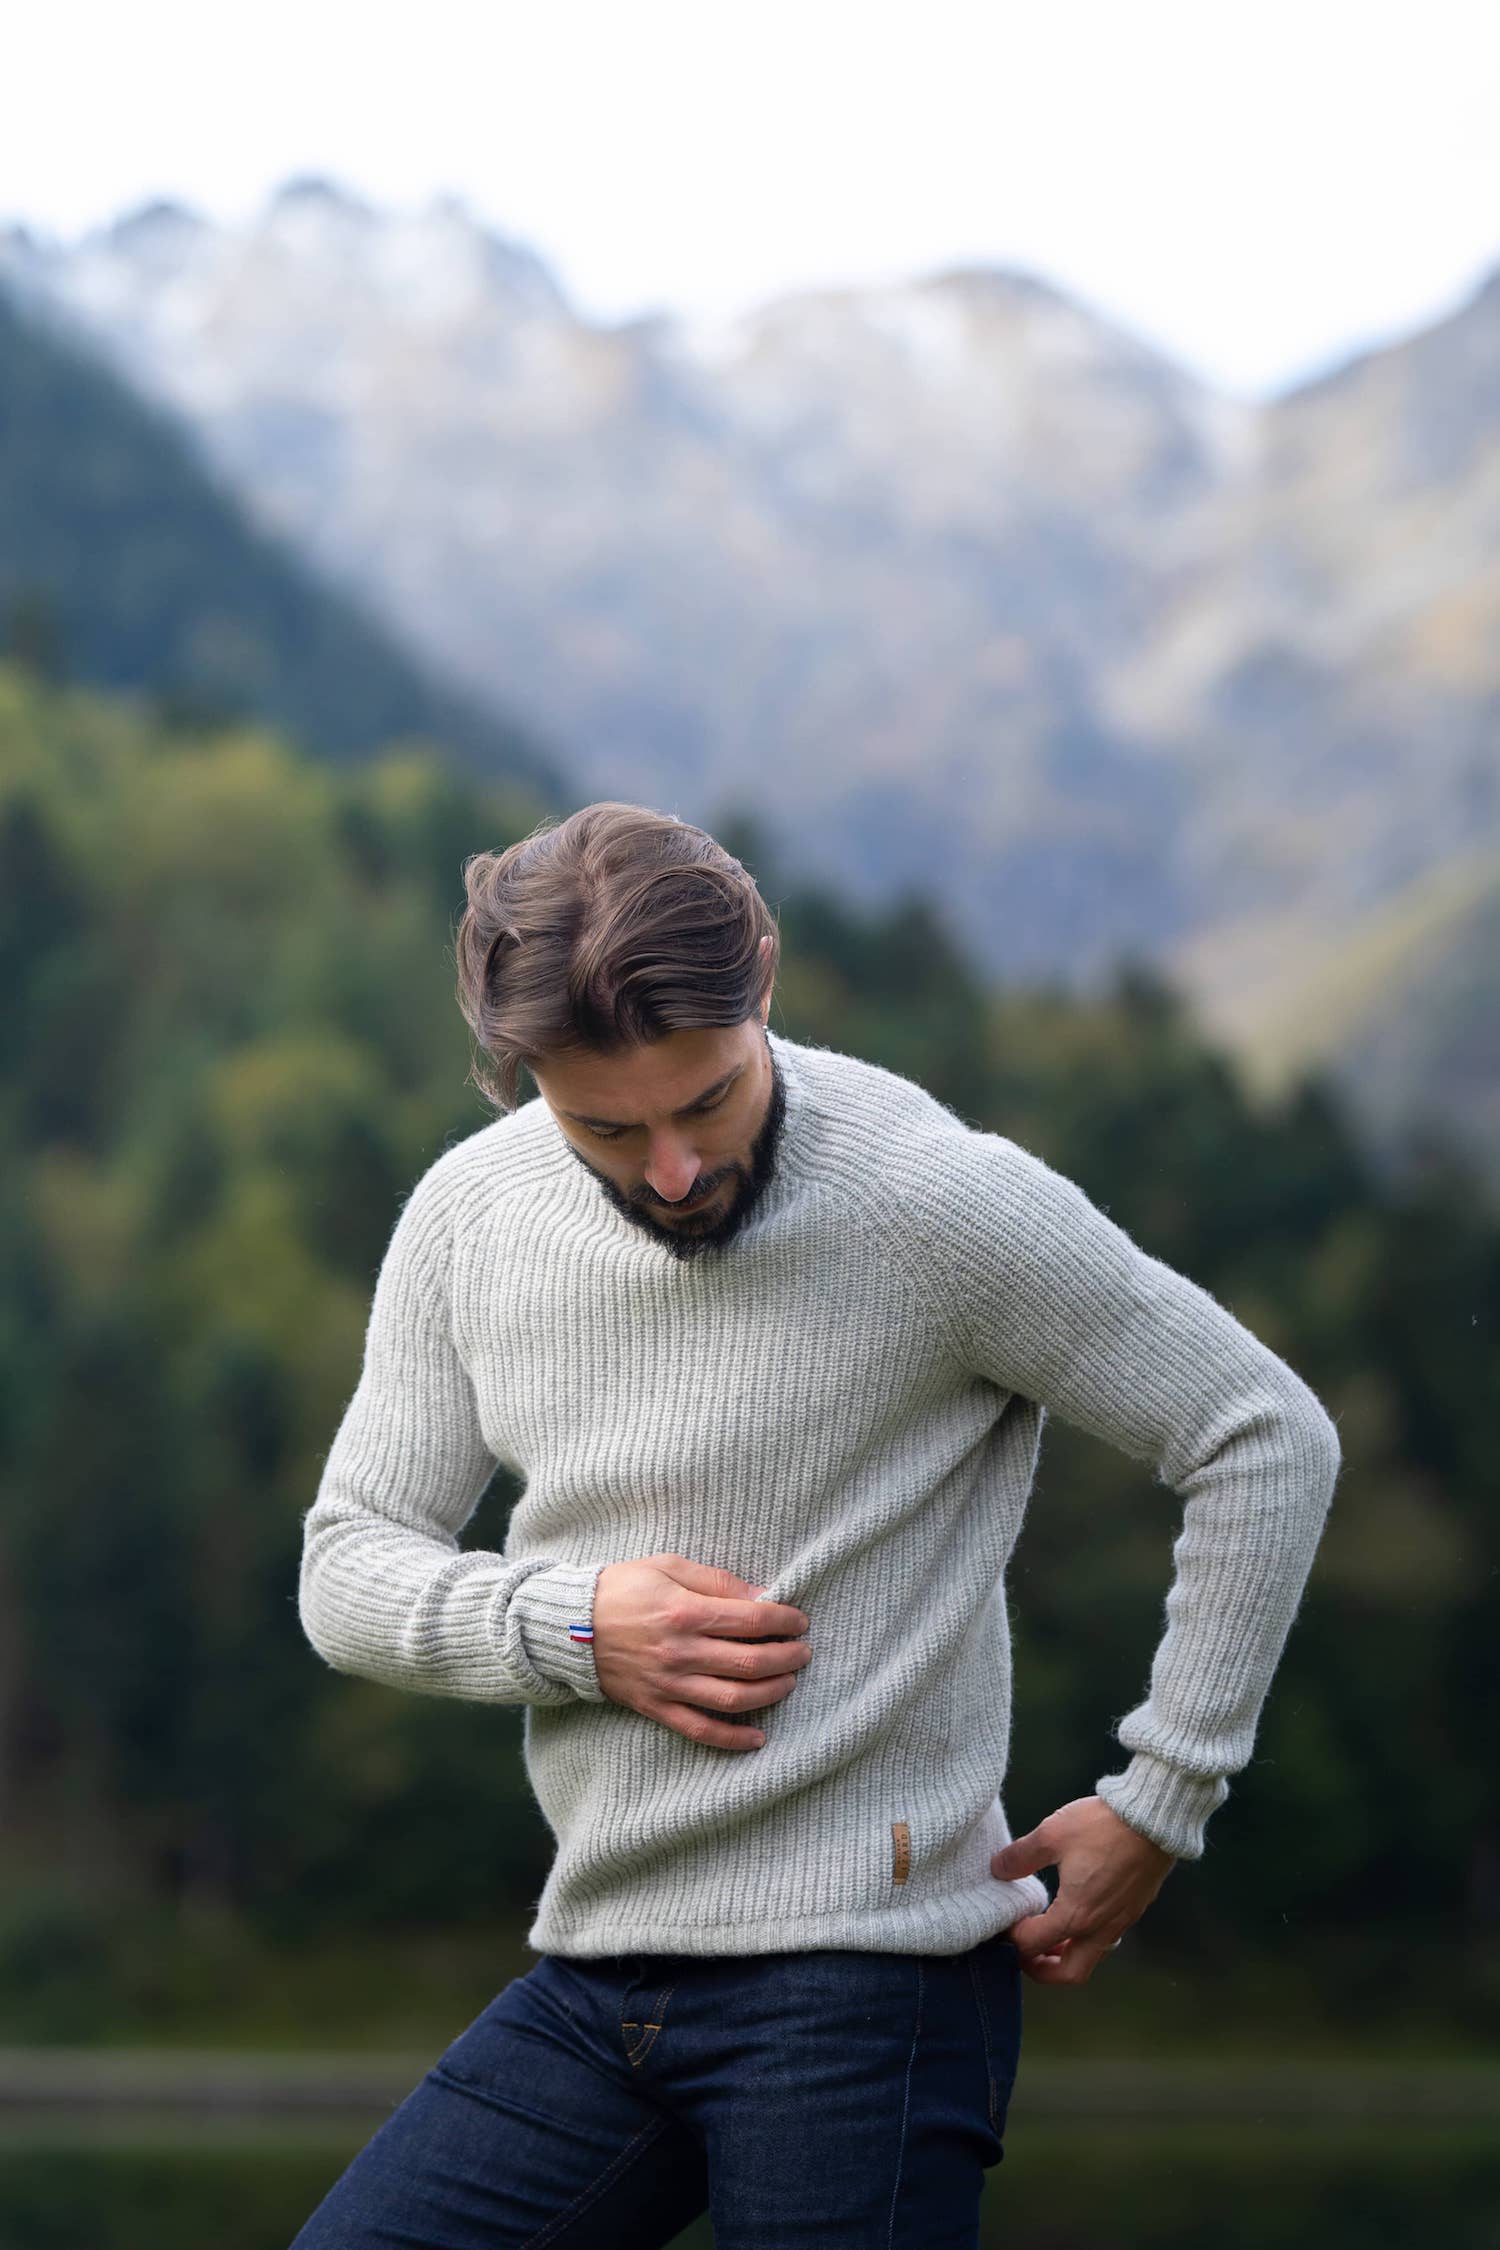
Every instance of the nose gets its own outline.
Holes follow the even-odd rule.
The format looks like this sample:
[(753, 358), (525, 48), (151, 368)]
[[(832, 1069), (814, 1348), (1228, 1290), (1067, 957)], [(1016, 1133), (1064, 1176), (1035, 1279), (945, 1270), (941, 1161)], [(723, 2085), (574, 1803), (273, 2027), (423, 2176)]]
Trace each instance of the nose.
[(645, 1169), (645, 1178), (655, 1194), (664, 1202), (676, 1203), (689, 1193), (701, 1170), (701, 1160), (683, 1141), (667, 1136), (653, 1140)]

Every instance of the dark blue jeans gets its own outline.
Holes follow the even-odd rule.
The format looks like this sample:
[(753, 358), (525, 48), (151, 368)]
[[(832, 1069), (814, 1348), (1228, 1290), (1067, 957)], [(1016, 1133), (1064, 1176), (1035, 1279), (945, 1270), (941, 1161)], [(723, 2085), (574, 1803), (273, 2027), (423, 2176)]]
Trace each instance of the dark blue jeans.
[(1022, 2036), (1022, 1974), (1015, 1943), (1005, 1932), (957, 1956), (822, 1950), (743, 1956), (633, 1955), (581, 1960), (548, 1955), (506, 1987), (446, 2052), (355, 2159), (295, 2239), (297, 2250), (655, 2250), (708, 2208), (719, 2250), (975, 2250), (984, 2170), (998, 2164)]

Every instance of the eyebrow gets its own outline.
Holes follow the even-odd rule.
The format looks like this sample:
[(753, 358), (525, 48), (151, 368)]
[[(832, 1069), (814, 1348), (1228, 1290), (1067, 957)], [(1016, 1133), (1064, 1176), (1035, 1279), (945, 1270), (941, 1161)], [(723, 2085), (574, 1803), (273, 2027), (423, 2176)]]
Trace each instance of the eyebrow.
[[(746, 1066), (741, 1063), (705, 1089), (692, 1101), (671, 1113), (675, 1119), (689, 1116), (728, 1088), (743, 1072)], [(587, 1126), (626, 1131), (635, 1129), (634, 1125), (613, 1119), (583, 1115), (564, 1110), (559, 1113), (573, 1122)]]

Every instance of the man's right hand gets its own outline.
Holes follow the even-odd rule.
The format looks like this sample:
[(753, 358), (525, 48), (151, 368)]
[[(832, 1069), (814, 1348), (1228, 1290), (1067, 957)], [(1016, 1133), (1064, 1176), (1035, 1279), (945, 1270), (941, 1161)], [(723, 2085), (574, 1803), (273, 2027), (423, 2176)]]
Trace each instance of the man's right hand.
[(760, 1730), (712, 1714), (759, 1710), (785, 1699), (811, 1655), (806, 1614), (789, 1605), (755, 1600), (760, 1589), (729, 1572), (668, 1553), (607, 1566), (598, 1576), (593, 1611), (595, 1668), (606, 1698), (634, 1709), (694, 1741), (735, 1751), (758, 1749), (766, 1739)]

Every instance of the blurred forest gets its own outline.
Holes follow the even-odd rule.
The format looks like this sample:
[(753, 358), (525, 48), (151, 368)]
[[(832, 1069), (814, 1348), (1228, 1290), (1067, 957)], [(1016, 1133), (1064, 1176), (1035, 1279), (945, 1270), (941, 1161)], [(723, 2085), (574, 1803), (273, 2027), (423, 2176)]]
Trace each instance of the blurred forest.
[[(520, 785), (486, 788), (414, 748), (353, 765), (318, 764), (261, 723), (155, 719), (18, 661), (0, 667), (0, 1450), (0, 2011), (14, 2039), (256, 2037), (315, 2012), (321, 2038), (423, 2034), (515, 1952), (551, 1853), (521, 1768), (519, 1711), (420, 1699), (330, 1673), (302, 1639), (294, 1603), (301, 1519), (357, 1372), (373, 1277), (405, 1192), (443, 1146), (486, 1123), (452, 986), (461, 860), (523, 834), (546, 808)], [(1273, 1107), (1253, 1103), (1157, 977), (1127, 962), (1102, 1002), (985, 987), (950, 946), (939, 911), (913, 897), (874, 919), (777, 880), (750, 819), (727, 810), (715, 830), (754, 870), (780, 920), (786, 949), (773, 1025), (912, 1074), (975, 1123), (1006, 1131), (1070, 1173), (1145, 1246), (1212, 1290), (1313, 1384), (1340, 1426), (1346, 1461), (1321, 1552), (1247, 1768), (1211, 1825), (1206, 1858), (1176, 1871), (1132, 1940), (1144, 2037), (1165, 2042), (1221, 2003), (1360, 2030), (1399, 2020), (1459, 2047), (1492, 2036), (1500, 1997), (1500, 1767), (1494, 1755), (1500, 1512), (1493, 1462), (1500, 1219), (1459, 1159), (1436, 1147), (1400, 1188), (1378, 1185), (1337, 1102), (1313, 1080)], [(1005, 1803), (1018, 1835), (1123, 1760), (1110, 1726), (1143, 1693), (1170, 1575), (1175, 1501), (1140, 1466), (1053, 1422), (1012, 1581), (1018, 1703)], [(470, 1538), (498, 1547), (511, 1494), (499, 1472)]]

